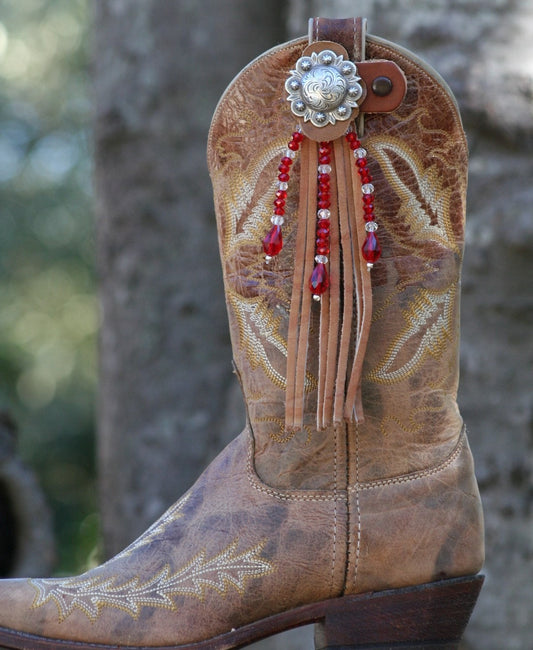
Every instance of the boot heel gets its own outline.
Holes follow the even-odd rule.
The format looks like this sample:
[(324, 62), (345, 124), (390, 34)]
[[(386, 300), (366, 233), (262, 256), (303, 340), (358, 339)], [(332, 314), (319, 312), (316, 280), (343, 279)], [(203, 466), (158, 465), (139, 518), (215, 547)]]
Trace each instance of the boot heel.
[(331, 601), (323, 620), (315, 624), (315, 650), (364, 650), (370, 647), (374, 650), (388, 650), (393, 646), (395, 650), (457, 650), (460, 640), (474, 607), (483, 582), (483, 576), (474, 576), (466, 578), (450, 579), (418, 586), (356, 596), (348, 596)]

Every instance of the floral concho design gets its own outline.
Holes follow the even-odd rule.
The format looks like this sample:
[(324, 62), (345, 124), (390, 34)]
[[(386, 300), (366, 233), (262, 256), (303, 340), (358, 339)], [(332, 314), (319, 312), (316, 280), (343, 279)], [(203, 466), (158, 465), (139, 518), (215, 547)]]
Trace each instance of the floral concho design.
[(291, 102), (291, 109), (294, 115), (312, 123), (315, 127), (321, 127), (341, 121), (345, 121), (357, 115), (356, 111), (358, 104), (358, 100), (363, 96), (363, 88), (359, 82), (361, 78), (357, 74), (357, 69), (355, 64), (330, 50), (326, 49), (318, 53), (313, 52), (308, 56), (303, 56), (299, 58), (294, 69), (284, 85), (289, 94), (287, 100)]

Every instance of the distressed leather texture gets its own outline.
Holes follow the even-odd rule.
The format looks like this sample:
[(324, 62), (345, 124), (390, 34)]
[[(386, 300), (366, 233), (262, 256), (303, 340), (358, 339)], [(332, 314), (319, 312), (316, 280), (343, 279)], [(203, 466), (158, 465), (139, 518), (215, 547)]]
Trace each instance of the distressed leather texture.
[(395, 113), (366, 116), (364, 139), (376, 188), (376, 213), (383, 256), (372, 272), (373, 318), (363, 372), (364, 423), (316, 431), (317, 364), (312, 352), (317, 346), (319, 304), (312, 312), (304, 430), (288, 433), (284, 430), (285, 369), (296, 225), (289, 216), (297, 213), (298, 160), (292, 168), (282, 253), (266, 267), (260, 241), (269, 227), (278, 164), (295, 125), (283, 90), (284, 80), (307, 43), (303, 38), (275, 48), (252, 62), (230, 85), (217, 108), (209, 136), (208, 159), (214, 190), (223, 270), (235, 363), (247, 405), (249, 425), (210, 465), (194, 486), (133, 544), (115, 558), (79, 577), (0, 581), (0, 626), (53, 638), (130, 646), (177, 645), (208, 639), (248, 623), (301, 605), (339, 596), (419, 584), (447, 577), (475, 574), (484, 562), (482, 513), (471, 455), (456, 401), (458, 374), (459, 280), (463, 246), (467, 151), (460, 119), (452, 98), (434, 75), (412, 57), (382, 41), (368, 37), (367, 58), (395, 60), (407, 77), (407, 97)]

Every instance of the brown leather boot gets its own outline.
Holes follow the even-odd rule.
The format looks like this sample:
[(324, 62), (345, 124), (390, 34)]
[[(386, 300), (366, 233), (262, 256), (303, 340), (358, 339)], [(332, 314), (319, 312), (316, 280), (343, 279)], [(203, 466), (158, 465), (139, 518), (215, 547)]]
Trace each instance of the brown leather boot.
[(316, 648), (456, 648), (480, 589), (483, 557), (482, 514), (469, 446), (456, 402), (458, 374), (459, 278), (463, 245), (467, 150), (457, 106), (445, 83), (434, 71), (407, 51), (371, 35), (365, 45), (363, 20), (330, 21), (315, 19), (309, 36), (276, 47), (252, 62), (232, 82), (218, 105), (209, 136), (209, 164), (214, 186), (225, 287), (237, 369), (248, 408), (249, 425), (206, 470), (193, 487), (132, 545), (102, 566), (74, 578), (6, 581), (0, 584), (0, 646), (29, 649), (109, 647), (207, 649), (237, 648), (294, 626), (317, 622)]

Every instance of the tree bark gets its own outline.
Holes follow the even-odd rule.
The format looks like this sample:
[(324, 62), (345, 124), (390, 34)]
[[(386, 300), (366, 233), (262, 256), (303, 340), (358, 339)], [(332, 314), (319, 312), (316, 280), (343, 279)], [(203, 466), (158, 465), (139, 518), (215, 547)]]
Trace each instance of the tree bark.
[[(106, 555), (113, 554), (130, 542), (191, 484), (212, 455), (230, 438), (236, 435), (244, 421), (241, 407), (229, 417), (226, 406), (235, 388), (231, 375), (231, 355), (205, 150), (209, 123), (217, 101), (226, 84), (245, 63), (283, 36), (281, 13), (272, 10), (277, 3), (249, 3), (243, 0), (224, 1), (100, 0), (95, 4), (94, 80), (98, 263), (102, 314), (100, 349), (99, 430), (99, 460), (102, 520)], [(229, 419), (232, 427), (222, 430)]]

